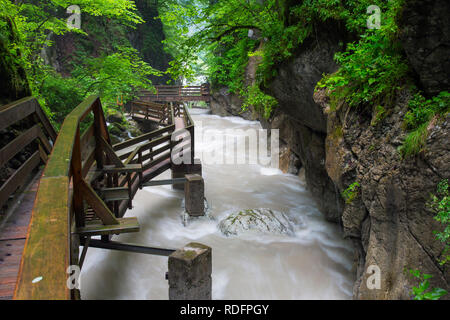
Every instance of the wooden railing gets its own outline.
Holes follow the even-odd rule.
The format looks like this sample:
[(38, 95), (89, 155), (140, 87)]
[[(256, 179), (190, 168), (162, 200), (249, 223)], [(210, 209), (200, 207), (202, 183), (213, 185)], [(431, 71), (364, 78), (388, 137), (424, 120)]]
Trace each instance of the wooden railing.
[(163, 102), (168, 101), (210, 101), (210, 88), (208, 84), (204, 84), (200, 86), (174, 86), (160, 85), (155, 87), (156, 92), (146, 91), (141, 91), (140, 95), (142, 100), (151, 101), (159, 101)]
[[(118, 229), (131, 221), (117, 219), (92, 188), (91, 182), (108, 173), (115, 173), (115, 169), (118, 165), (107, 167), (113, 156), (108, 157), (110, 139), (99, 97), (92, 96), (79, 105), (65, 120), (62, 126), (40, 182), (34, 206), (29, 230), (22, 258), (14, 299), (70, 299), (77, 291), (70, 291), (67, 285), (68, 274), (66, 272), (69, 265), (78, 265), (78, 248), (81, 237), (90, 232), (96, 233), (102, 226), (94, 225), (88, 225), (85, 207), (86, 203), (92, 208), (103, 226), (114, 226)], [(80, 132), (80, 124), (89, 116), (93, 116), (94, 120), (82, 136)], [(133, 220), (133, 225), (130, 229), (137, 229)], [(95, 163), (96, 169), (90, 170)], [(100, 230), (98, 234), (103, 234), (104, 230)]]
[[(131, 189), (131, 198), (133, 198), (142, 184), (154, 178), (154, 177), (171, 168), (170, 161), (171, 149), (172, 151), (171, 136), (175, 129), (175, 125), (170, 125), (166, 127), (143, 135), (139, 137), (114, 145), (114, 152), (120, 152), (126, 149), (134, 148), (133, 151), (126, 151), (118, 157), (126, 164), (138, 164), (142, 165), (142, 172), (133, 174), (130, 181)], [(127, 202), (123, 201), (117, 204), (118, 216), (122, 217), (127, 209)], [(125, 183), (124, 179), (119, 181), (118, 187), (123, 187)], [(164, 166), (157, 166), (164, 162)], [(155, 171), (149, 171), (154, 167)], [(136, 182), (139, 178), (139, 184)]]
[[(146, 182), (172, 167), (171, 157), (172, 151), (180, 142), (171, 141), (176, 128), (176, 118), (184, 117), (185, 128), (191, 133), (190, 150), (192, 162), (194, 158), (194, 124), (188, 111), (181, 105), (174, 106), (168, 105), (165, 111), (156, 115), (166, 118), (164, 128), (112, 146), (100, 100), (97, 96), (92, 96), (86, 100), (67, 116), (61, 128), (41, 179), (32, 213), (31, 221), (23, 254), (14, 299), (69, 299), (78, 298), (79, 291), (69, 289), (67, 285), (67, 267), (72, 266), (82, 267), (91, 236), (102, 236), (105, 241), (109, 241), (109, 236), (126, 232), (136, 232), (140, 230), (136, 218), (122, 218), (127, 210), (132, 207), (132, 201), (137, 191)], [(79, 244), (85, 244), (80, 257)], [(81, 134), (81, 123), (87, 129)]]
[[(175, 129), (185, 129), (190, 133), (191, 139), (186, 143), (186, 147), (190, 149), (191, 155), (191, 163), (193, 163), (195, 154), (195, 124), (189, 112), (181, 102), (171, 102), (166, 105), (143, 101), (134, 101), (132, 104), (130, 114), (135, 120), (147, 120), (159, 123), (161, 125), (167, 125), (166, 129), (162, 129), (163, 132), (167, 132), (166, 130), (172, 129), (168, 133), (172, 135), (175, 131)], [(183, 126), (176, 128), (176, 119), (181, 119)], [(123, 145), (127, 147), (131, 146), (129, 141), (119, 145), (119, 146)], [(158, 130), (150, 135), (151, 138), (155, 138), (154, 134), (159, 132)], [(176, 143), (172, 145), (171, 151), (178, 144)], [(117, 152), (122, 149), (116, 149)], [(127, 153), (129, 156), (131, 153)]]
[(2, 167), (15, 157), (27, 147), (35, 141), (38, 141), (38, 146), (34, 149), (34, 153), (0, 186), (0, 209), (4, 206), (10, 197), (16, 190), (24, 185), (32, 172), (41, 162), (46, 163), (49, 154), (51, 153), (52, 145), (56, 139), (56, 132), (40, 106), (36, 99), (29, 97), (4, 106), (0, 106), (0, 131), (9, 128), (13, 125), (23, 120), (28, 119), (28, 128), (17, 137), (5, 146), (0, 149), (0, 167)]
[(170, 119), (171, 120), (170, 108), (169, 104), (160, 104), (151, 102), (139, 101), (132, 101), (131, 106), (130, 114), (134, 119), (151, 120), (161, 125), (171, 125)]

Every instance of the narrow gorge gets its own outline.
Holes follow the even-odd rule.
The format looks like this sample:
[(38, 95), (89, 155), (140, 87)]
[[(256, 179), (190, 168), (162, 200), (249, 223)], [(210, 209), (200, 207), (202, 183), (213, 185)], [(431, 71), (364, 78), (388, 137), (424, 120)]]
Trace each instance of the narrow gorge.
[[(335, 73), (340, 68), (333, 56), (344, 49), (346, 44), (355, 40), (355, 35), (350, 33), (337, 21), (328, 21), (317, 26), (314, 34), (307, 38), (291, 57), (277, 66), (277, 74), (263, 90), (277, 99), (278, 105), (268, 119), (254, 109), (242, 111), (243, 98), (224, 87), (216, 88), (211, 105), (212, 112), (221, 116), (232, 115), (259, 121), (266, 129), (280, 129), (281, 149), (280, 166), (285, 173), (304, 174), (309, 189), (326, 219), (342, 226), (344, 237), (352, 240), (355, 250), (354, 262), (357, 279), (353, 288), (353, 298), (358, 299), (408, 299), (411, 288), (415, 283), (407, 271), (411, 269), (419, 269), (434, 276), (431, 285), (449, 290), (449, 267), (441, 264), (443, 248), (430, 230), (438, 230), (440, 226), (427, 204), (440, 181), (450, 176), (449, 113), (440, 118), (435, 117), (427, 127), (426, 147), (417, 155), (404, 158), (399, 150), (407, 134), (403, 120), (414, 93), (404, 85), (408, 80), (402, 78), (394, 95), (387, 98), (382, 110), (374, 103), (364, 103), (353, 108), (344, 102), (332, 102), (326, 87), (321, 88), (318, 84), (324, 75)], [(450, 70), (449, 59), (450, 52), (449, 23), (447, 15), (450, 9), (446, 1), (405, 1), (404, 8), (399, 16), (399, 44), (410, 68), (409, 78), (430, 96), (449, 89)], [(369, 267), (375, 265), (381, 269), (382, 290), (369, 290), (367, 280), (372, 274)], [(354, 182), (358, 183), (357, 193), (352, 201), (346, 201), (342, 194)], [(245, 79), (255, 78), (255, 68), (246, 68)], [(251, 57), (248, 65), (255, 64)]]
[[(59, 249), (28, 250), (29, 260), (23, 258), (36, 222), (25, 224), (14, 268), (6, 264), (11, 254), (0, 238), (0, 298), (12, 298), (26, 263), (51, 274), (56, 268), (39, 254), (60, 254), (60, 269), (73, 259), (81, 275), (81, 288), (60, 288), (65, 299), (143, 299), (154, 300), (167, 299), (169, 273), (167, 257), (187, 243), (200, 243), (213, 251), (210, 272), (212, 299), (450, 300), (450, 231), (448, 186), (450, 177), (450, 1), (444, 0), (97, 0), (40, 2), (0, 0), (0, 191), (0, 233), (18, 211), (15, 202), (22, 194), (45, 192), (39, 189), (25, 192), (18, 178), (39, 180), (54, 157), (49, 151), (64, 138), (68, 157), (80, 162), (79, 168), (63, 156), (53, 161), (67, 176), (67, 217), (49, 220), (49, 226), (60, 219), (68, 224), (48, 236)], [(261, 140), (241, 138), (241, 132), (279, 133), (279, 155), (270, 141), (268, 147), (279, 162), (279, 169), (258, 163), (238, 163), (240, 154), (231, 153), (222, 142), (214, 139), (214, 131), (230, 139), (246, 162), (254, 154), (261, 155)], [(106, 211), (118, 219), (121, 206), (140, 226), (125, 234), (101, 230), (96, 239), (81, 233), (88, 211), (97, 222)], [(107, 250), (100, 246), (119, 241), (152, 246), (150, 256)], [(197, 194), (203, 216), (188, 216), (187, 193)], [(177, 149), (177, 130), (188, 131), (190, 149)], [(54, 213), (29, 202), (28, 219)], [(22, 292), (36, 294), (40, 282), (48, 280), (39, 273)], [(176, 153), (189, 153), (189, 159), (202, 161), (180, 165), (173, 160)], [(175, 187), (196, 178), (198, 183), (196, 193)], [(20, 171), (32, 158), (34, 166), (28, 178)], [(8, 295), (3, 294), (2, 272), (8, 272)], [(84, 192), (104, 205), (96, 207), (83, 198)], [(72, 136), (61, 129), (75, 119)], [(207, 158), (219, 154), (224, 163), (209, 163)], [(145, 161), (152, 177), (143, 184)], [(107, 204), (105, 189), (116, 197)], [(44, 150), (42, 146), (42, 128), (47, 130)], [(26, 116), (10, 111), (15, 108), (29, 112)], [(79, 28), (67, 21), (81, 18)], [(60, 199), (47, 194), (49, 204)], [(87, 174), (76, 182), (74, 174)], [(23, 149), (14, 143), (28, 141)], [(90, 248), (91, 239), (99, 246)]]

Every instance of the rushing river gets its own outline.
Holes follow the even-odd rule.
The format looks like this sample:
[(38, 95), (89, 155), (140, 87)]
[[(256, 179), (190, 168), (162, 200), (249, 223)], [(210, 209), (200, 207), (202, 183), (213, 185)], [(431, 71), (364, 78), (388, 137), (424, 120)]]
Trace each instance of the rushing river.
[[(134, 208), (127, 212), (127, 216), (137, 216), (141, 226), (140, 233), (126, 234), (114, 237), (116, 241), (166, 248), (179, 248), (191, 242), (200, 242), (213, 248), (213, 299), (350, 299), (352, 295), (352, 285), (354, 280), (353, 263), (351, 244), (343, 239), (338, 226), (325, 221), (315, 204), (302, 179), (257, 165), (213, 165), (203, 164), (203, 175), (205, 179), (205, 192), (213, 219), (203, 218), (193, 221), (185, 228), (181, 222), (182, 204), (185, 193), (172, 190), (171, 186), (150, 187), (138, 192), (133, 202)], [(165, 279), (168, 258), (163, 257), (89, 248), (81, 276), (82, 299), (168, 299), (168, 283)], [(286, 213), (294, 224), (295, 236), (245, 234), (238, 237), (225, 237), (218, 229), (217, 224), (233, 212), (254, 208), (268, 208)], [(236, 117), (224, 118), (203, 114), (197, 111), (193, 116), (195, 122), (202, 121), (204, 129), (261, 129), (257, 122), (246, 121)], [(198, 154), (212, 152), (218, 142), (211, 141), (196, 144)], [(170, 171), (158, 178), (170, 178)]]

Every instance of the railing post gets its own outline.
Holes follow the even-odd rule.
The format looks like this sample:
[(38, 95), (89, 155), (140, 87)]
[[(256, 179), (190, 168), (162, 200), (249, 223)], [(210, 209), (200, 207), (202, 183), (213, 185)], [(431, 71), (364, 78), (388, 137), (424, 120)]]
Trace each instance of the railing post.
[(103, 134), (102, 131), (102, 115), (103, 111), (100, 104), (96, 103), (93, 108), (94, 118), (94, 128), (96, 144), (95, 153), (95, 157), (98, 169), (103, 169), (104, 163), (104, 158), (103, 154), (101, 141), (100, 141)]
[[(116, 172), (113, 176), (113, 184), (114, 188), (120, 187), (119, 186), (119, 176)], [(119, 201), (114, 201), (114, 213), (115, 217), (119, 218)]]
[(77, 227), (84, 227), (85, 225), (84, 211), (83, 198), (82, 193), (79, 187), (81, 185), (82, 177), (82, 163), (81, 152), (80, 133), (79, 124), (76, 130), (74, 146), (73, 147), (72, 163), (71, 163), (73, 175), (73, 206), (75, 214), (76, 223)]
[(128, 192), (129, 200), (128, 207), (130, 210), (133, 209), (132, 200), (132, 186), (131, 173), (128, 173), (127, 176)]
[(193, 125), (190, 130), (191, 140), (191, 165), (194, 165), (195, 163), (195, 128)]
[[(139, 188), (142, 189), (143, 189), (143, 172), (141, 172), (143, 171), (139, 172)], [(139, 150), (138, 155), (138, 163), (142, 165), (143, 164), (142, 157), (142, 152), (143, 151)]]
[(169, 257), (168, 266), (169, 296), (170, 300), (212, 300), (212, 248), (198, 243), (190, 243), (183, 248), (175, 252)]

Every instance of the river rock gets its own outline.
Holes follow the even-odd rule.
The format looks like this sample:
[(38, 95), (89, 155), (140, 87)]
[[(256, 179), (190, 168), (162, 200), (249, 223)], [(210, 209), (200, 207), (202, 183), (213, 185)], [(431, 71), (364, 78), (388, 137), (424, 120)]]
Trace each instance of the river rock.
[(251, 209), (249, 210), (244, 210), (237, 213), (234, 213), (219, 223), (219, 228), (223, 234), (227, 236), (234, 235), (238, 235), (250, 231), (266, 234), (272, 234), (293, 235), (294, 232), (290, 220), (284, 213), (275, 211), (270, 209)]

